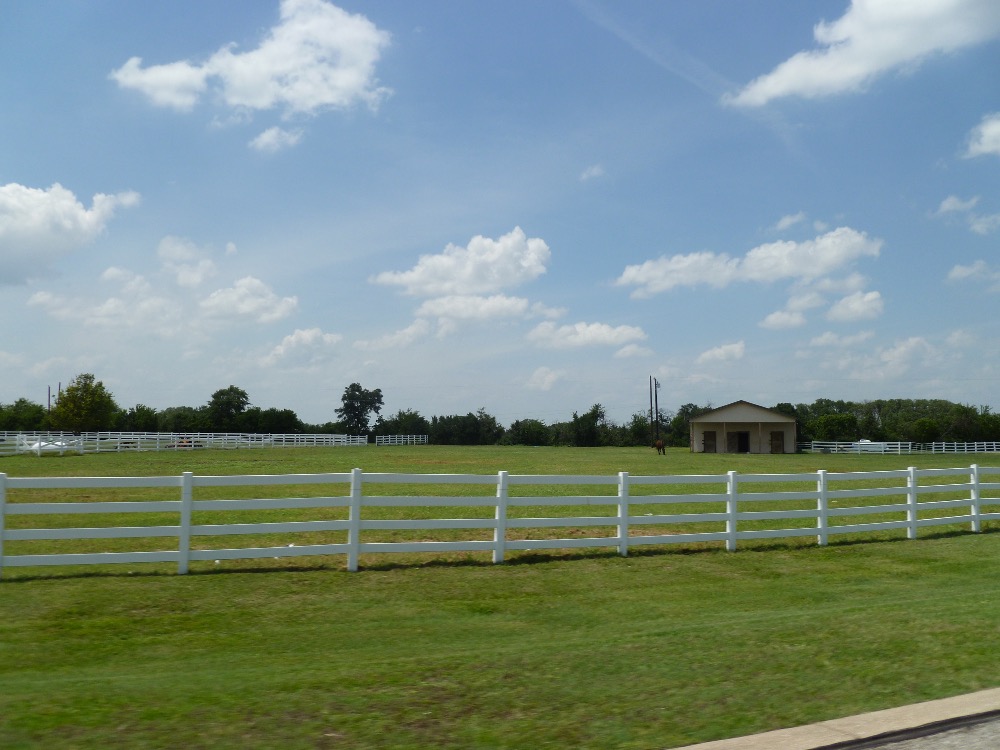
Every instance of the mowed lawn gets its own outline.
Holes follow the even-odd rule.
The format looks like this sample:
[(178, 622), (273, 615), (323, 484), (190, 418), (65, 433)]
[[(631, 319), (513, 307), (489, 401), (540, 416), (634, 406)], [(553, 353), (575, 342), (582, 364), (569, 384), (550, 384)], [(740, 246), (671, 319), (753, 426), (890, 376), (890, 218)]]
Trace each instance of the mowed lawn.
[[(902, 532), (834, 541), (824, 549), (800, 540), (743, 545), (732, 554), (715, 544), (637, 549), (626, 559), (604, 550), (509, 555), (508, 563), (492, 565), (487, 555), (370, 557), (358, 573), (345, 573), (343, 557), (250, 561), (176, 576), (171, 565), (7, 569), (0, 584), (0, 748), (237, 748), (664, 748), (812, 722), (1000, 685), (1000, 536), (994, 523), (979, 535), (941, 526), (907, 542)], [(2, 459), (0, 469), (12, 476), (325, 472), (350, 470), (446, 473), (685, 473), (834, 471), (991, 465), (1000, 460), (991, 456), (696, 456), (680, 450), (658, 458), (651, 449), (370, 448), (136, 454)]]

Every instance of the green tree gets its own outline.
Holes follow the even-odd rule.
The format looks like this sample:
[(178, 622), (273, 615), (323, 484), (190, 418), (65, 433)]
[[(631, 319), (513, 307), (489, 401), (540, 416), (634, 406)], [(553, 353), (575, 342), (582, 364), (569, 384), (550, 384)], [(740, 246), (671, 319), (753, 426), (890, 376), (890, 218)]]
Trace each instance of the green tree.
[(206, 407), (207, 427), (209, 431), (218, 432), (238, 432), (242, 431), (241, 417), (250, 405), (250, 400), (246, 391), (233, 385), (214, 392)]
[(549, 445), (551, 440), (550, 430), (543, 422), (536, 419), (515, 420), (505, 432), (501, 442), (506, 445), (525, 445), (538, 446)]
[(172, 433), (192, 433), (206, 431), (206, 407), (195, 408), (188, 406), (179, 406), (164, 408), (158, 415), (158, 431)]
[(0, 431), (38, 431), (43, 430), (47, 427), (46, 410), (42, 405), (32, 402), (22, 397), (10, 405), (0, 405)]
[(574, 445), (580, 447), (595, 447), (600, 445), (601, 427), (605, 422), (606, 418), (604, 408), (600, 404), (596, 404), (583, 415), (579, 415), (574, 411), (571, 424), (572, 441)]
[(367, 435), (369, 431), (370, 417), (372, 413), (378, 415), (383, 407), (383, 397), (381, 389), (367, 390), (357, 383), (351, 383), (344, 391), (341, 398), (342, 406), (335, 410), (341, 421), (345, 426), (349, 434), (356, 435)]
[(910, 426), (908, 433), (908, 439), (913, 442), (922, 443), (930, 443), (939, 440), (941, 433), (941, 428), (937, 421), (931, 418), (926, 417), (915, 420)]
[(107, 390), (102, 382), (96, 380), (93, 374), (85, 373), (76, 376), (59, 394), (50, 415), (50, 421), (53, 428), (58, 430), (75, 432), (90, 431), (107, 431), (113, 428), (119, 409), (111, 393)]
[(854, 414), (842, 413), (827, 413), (814, 419), (810, 424), (810, 431), (816, 440), (823, 441), (852, 441), (858, 439), (858, 420)]
[(416, 411), (410, 410), (400, 410), (394, 415), (382, 421), (379, 428), (379, 433), (385, 435), (430, 435), (430, 422)]
[(142, 404), (138, 404), (126, 410), (119, 412), (116, 428), (121, 431), (130, 432), (156, 432), (159, 427), (159, 415), (154, 408)]

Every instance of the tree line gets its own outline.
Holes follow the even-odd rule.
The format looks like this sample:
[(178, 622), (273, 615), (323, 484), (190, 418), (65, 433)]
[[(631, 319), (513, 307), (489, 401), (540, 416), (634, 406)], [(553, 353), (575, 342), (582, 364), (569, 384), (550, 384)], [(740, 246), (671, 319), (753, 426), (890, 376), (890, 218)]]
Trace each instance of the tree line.
[[(246, 391), (234, 385), (219, 389), (201, 406), (177, 406), (158, 410), (142, 404), (122, 409), (101, 381), (88, 372), (77, 376), (58, 395), (51, 409), (21, 397), (12, 404), (0, 404), (0, 431), (131, 432), (292, 434), (303, 433), (365, 435), (428, 435), (429, 443), (445, 445), (523, 445), (597, 447), (606, 446), (645, 446), (660, 438), (669, 446), (688, 447), (690, 421), (715, 407), (684, 404), (674, 412), (661, 410), (655, 416), (649, 411), (637, 411), (624, 424), (608, 419), (602, 405), (596, 404), (584, 412), (573, 412), (569, 420), (549, 424), (537, 419), (518, 419), (506, 427), (484, 409), (464, 414), (425, 417), (415, 410), (405, 408), (390, 416), (381, 415), (384, 401), (381, 389), (367, 389), (355, 382), (345, 388), (334, 420), (321, 424), (305, 424), (293, 410), (253, 406)], [(799, 441), (854, 441), (860, 439), (922, 443), (1000, 441), (1000, 417), (986, 406), (976, 407), (937, 399), (881, 399), (857, 402), (820, 398), (810, 404), (779, 403), (769, 408), (796, 418)]]

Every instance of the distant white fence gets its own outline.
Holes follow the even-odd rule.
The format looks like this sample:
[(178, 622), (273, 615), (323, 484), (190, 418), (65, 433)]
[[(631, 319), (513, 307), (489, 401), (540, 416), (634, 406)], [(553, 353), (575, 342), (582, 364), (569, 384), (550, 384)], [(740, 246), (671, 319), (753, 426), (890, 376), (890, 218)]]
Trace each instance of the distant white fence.
[(934, 453), (954, 453), (958, 454), (977, 453), (993, 453), (1000, 452), (1000, 442), (993, 441), (991, 442), (936, 442), (925, 445), (924, 449)]
[(137, 432), (88, 432), (79, 434), (60, 432), (0, 432), (0, 456), (19, 454), (52, 454), (139, 451), (186, 450), (202, 448), (238, 449), (243, 448), (342, 446), (367, 445), (367, 437), (336, 434), (263, 434), (241, 433), (159, 433)]
[(825, 441), (815, 441), (799, 444), (799, 450), (815, 453), (852, 453), (859, 454), (868, 453), (891, 454), (932, 453), (954, 453), (959, 454), (1000, 452), (1000, 442), (939, 442), (929, 443), (895, 442), (861, 440), (849, 442)]
[[(739, 541), (810, 536), (824, 546), (833, 535), (902, 530), (913, 540), (922, 527), (962, 524), (979, 533), (983, 521), (1000, 521), (1000, 468), (972, 467), (840, 473), (823, 471), (801, 474), (632, 476), (625, 472), (609, 476), (517, 475), (365, 474), (358, 468), (348, 473), (250, 476), (195, 476), (46, 478), (0, 476), (0, 567), (129, 563), (173, 563), (185, 574), (191, 562), (344, 554), (348, 571), (357, 571), (362, 553), (489, 552), (495, 564), (503, 561), (507, 552), (544, 549), (612, 547), (624, 556), (635, 546), (717, 542), (734, 551)], [(8, 554), (3, 545), (52, 540), (136, 539), (154, 537), (178, 540), (168, 550)], [(179, 492), (177, 500), (27, 502), (9, 495), (34, 490), (93, 490), (161, 488)], [(343, 496), (195, 500), (195, 492), (203, 488), (268, 486), (341, 485)], [(285, 511), (314, 508), (321, 519), (246, 523), (194, 523), (193, 514), (239, 511)], [(66, 528), (67, 516), (122, 513), (173, 515), (178, 523), (126, 527)], [(323, 531), (323, 539), (268, 547), (202, 548), (198, 538), (283, 534), (283, 539)], [(490, 494), (450, 496), (401, 495), (383, 496), (363, 491), (377, 485), (450, 485), (489, 486)], [(378, 518), (373, 508), (464, 508), (465, 516), (456, 518)], [(572, 493), (578, 485), (605, 487), (616, 494), (584, 495)], [(27, 527), (20, 523), (21, 516), (49, 517), (49, 528)], [(402, 531), (420, 532), (418, 541), (387, 541), (384, 536)], [(561, 508), (570, 515), (522, 516), (541, 507)], [(443, 530), (445, 534), (460, 530), (473, 538), (427, 540)], [(551, 538), (543, 529), (568, 529), (569, 537)], [(598, 536), (582, 536), (582, 528), (608, 529)], [(529, 486), (545, 495), (520, 496)], [(595, 514), (579, 515), (581, 506), (594, 507)], [(340, 509), (341, 518), (331, 520), (328, 509)], [(790, 489), (767, 489), (775, 484)]]
[(376, 436), (376, 446), (391, 445), (423, 445), (428, 444), (429, 435), (387, 435), (383, 436)]

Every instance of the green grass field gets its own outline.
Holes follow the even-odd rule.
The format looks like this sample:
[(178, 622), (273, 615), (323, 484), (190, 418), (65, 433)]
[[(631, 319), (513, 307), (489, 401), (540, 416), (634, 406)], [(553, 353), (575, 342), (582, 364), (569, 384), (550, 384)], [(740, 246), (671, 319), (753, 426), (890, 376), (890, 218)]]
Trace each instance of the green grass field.
[[(822, 549), (806, 541), (748, 544), (729, 554), (715, 544), (678, 548), (642, 548), (625, 559), (605, 550), (512, 554), (506, 564), (493, 566), (486, 555), (372, 557), (358, 574), (343, 572), (343, 557), (234, 562), (177, 577), (171, 565), (9, 569), (0, 583), (0, 748), (247, 748), (665, 748), (822, 720), (1000, 685), (1000, 533), (989, 523), (981, 535), (941, 526), (907, 542), (902, 532), (839, 540)], [(672, 450), (665, 459), (649, 449), (372, 447), (13, 458), (0, 460), (0, 470), (14, 476), (342, 472), (356, 466), (372, 472), (487, 473), (645, 474), (788, 473), (998, 464), (993, 456), (707, 456)]]

